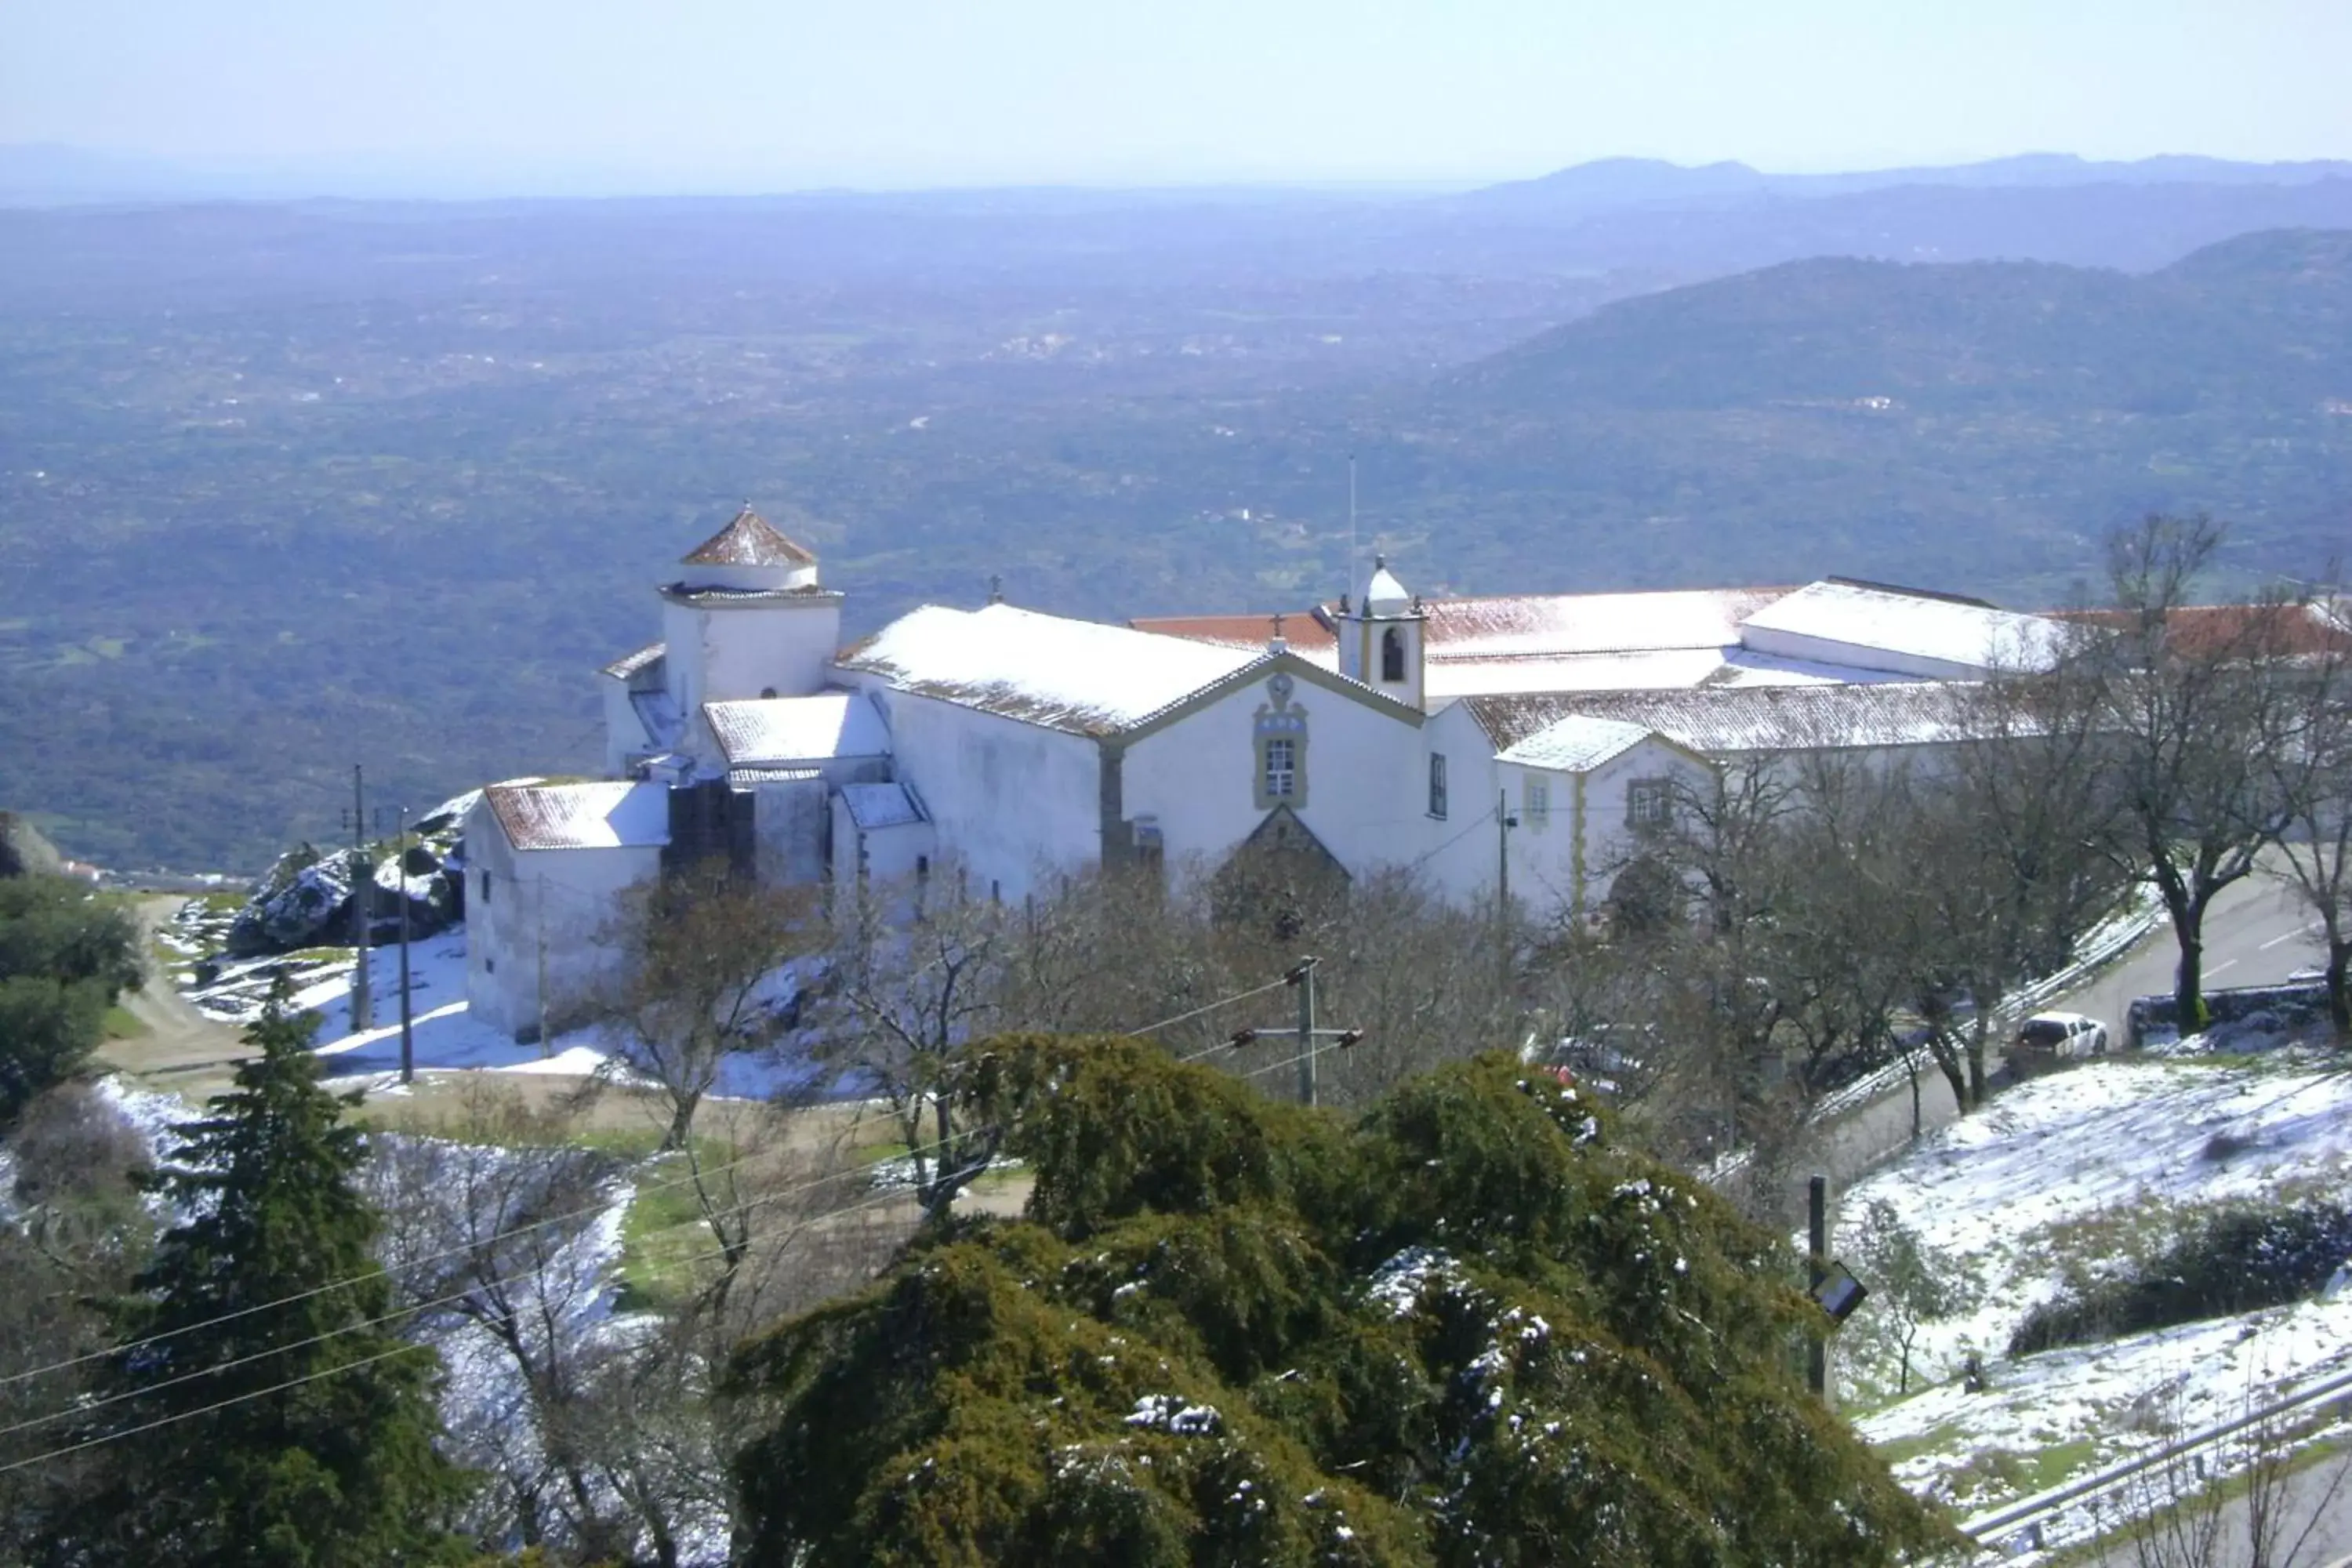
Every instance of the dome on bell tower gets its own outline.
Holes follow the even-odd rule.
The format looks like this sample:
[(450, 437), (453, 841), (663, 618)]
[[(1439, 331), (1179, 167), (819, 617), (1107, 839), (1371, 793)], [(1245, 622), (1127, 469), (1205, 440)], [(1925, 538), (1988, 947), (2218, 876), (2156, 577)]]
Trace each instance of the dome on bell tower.
[(681, 559), (680, 565), (689, 569), (683, 581), (684, 586), (757, 591), (816, 587), (818, 560), (813, 552), (786, 537), (755, 512), (747, 501), (738, 514), (723, 528)]
[(1375, 557), (1375, 571), (1367, 585), (1365, 593), (1365, 609), (1372, 616), (1396, 616), (1412, 614), (1413, 597), (1387, 565), (1384, 555)]

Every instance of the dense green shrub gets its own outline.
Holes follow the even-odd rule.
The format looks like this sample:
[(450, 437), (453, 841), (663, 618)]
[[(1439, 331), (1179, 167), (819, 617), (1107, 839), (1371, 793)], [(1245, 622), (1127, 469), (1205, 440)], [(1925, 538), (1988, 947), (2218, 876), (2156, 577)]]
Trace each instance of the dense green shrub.
[(0, 1127), (7, 1126), (37, 1094), (75, 1073), (103, 1037), (105, 1013), (122, 989), (137, 984), (140, 974), (138, 926), (120, 906), (93, 897), (86, 887), (56, 876), (0, 878)]
[(1404, 1084), (1355, 1121), (1265, 1101), (1244, 1085), (1129, 1040), (1023, 1038), (983, 1047), (974, 1093), (1036, 1175), (1024, 1222), (966, 1221), (927, 1237), (872, 1290), (772, 1329), (743, 1348), (734, 1376), (761, 1419), (736, 1464), (752, 1563), (1411, 1563), (1873, 1564), (1941, 1540), (1938, 1527), (1792, 1374), (1789, 1352), (1811, 1307), (1789, 1287), (1786, 1253), (1701, 1187), (1611, 1144), (1601, 1118), (1571, 1090), (1489, 1055)]
[(2079, 1283), (2029, 1312), (2009, 1341), (2009, 1354), (2019, 1355), (2278, 1305), (2310, 1295), (2352, 1256), (2352, 1209), (2334, 1201), (2314, 1200), (2290, 1205), (2225, 1204), (2187, 1210), (2176, 1216), (2160, 1246), (2108, 1276)]

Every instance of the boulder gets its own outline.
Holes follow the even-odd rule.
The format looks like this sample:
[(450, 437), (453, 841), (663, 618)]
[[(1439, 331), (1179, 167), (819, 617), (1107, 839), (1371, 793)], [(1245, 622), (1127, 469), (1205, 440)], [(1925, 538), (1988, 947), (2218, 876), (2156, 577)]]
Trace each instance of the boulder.
[(353, 884), (366, 891), (371, 946), (398, 941), (403, 899), (406, 900), (412, 941), (436, 935), (463, 918), (461, 875), (443, 864), (442, 852), (426, 844), (413, 845), (399, 860), (387, 855), (379, 861), (373, 851), (340, 850), (328, 855), (307, 844), (279, 858), (234, 919), (226, 946), (232, 956), (251, 957), (288, 952), (316, 946), (348, 946), (352, 940)]
[(403, 897), (406, 898), (411, 941), (437, 933), (462, 920), (462, 876), (446, 866), (440, 854), (422, 844), (412, 846), (397, 862), (390, 857), (375, 867), (370, 915), (373, 938), (378, 943), (398, 940)]
[(231, 955), (250, 956), (283, 952), (313, 946), (348, 944), (351, 931), (351, 887), (361, 858), (355, 850), (324, 854), (307, 843), (280, 857), (257, 885), (254, 894), (233, 920), (226, 947)]

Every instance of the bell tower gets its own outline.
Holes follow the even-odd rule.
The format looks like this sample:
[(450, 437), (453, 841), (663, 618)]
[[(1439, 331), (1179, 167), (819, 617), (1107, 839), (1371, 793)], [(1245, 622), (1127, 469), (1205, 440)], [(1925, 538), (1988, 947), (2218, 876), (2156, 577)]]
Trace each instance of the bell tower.
[(816, 556), (763, 521), (747, 505), (726, 527), (681, 560), (676, 579), (662, 585), (668, 685), (682, 714), (691, 722), (704, 702), (772, 696), (799, 697), (818, 691), (839, 643), (841, 594), (820, 586)]
[(1378, 556), (1360, 606), (1351, 606), (1343, 599), (1336, 622), (1341, 673), (1399, 700), (1425, 710), (1424, 654), (1427, 616), (1418, 601), (1388, 567), (1384, 556)]

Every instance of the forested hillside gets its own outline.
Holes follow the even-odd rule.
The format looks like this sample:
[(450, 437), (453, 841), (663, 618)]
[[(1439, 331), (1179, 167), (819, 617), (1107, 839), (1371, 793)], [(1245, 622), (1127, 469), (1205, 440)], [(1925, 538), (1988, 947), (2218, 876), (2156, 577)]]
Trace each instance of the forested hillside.
[[(656, 575), (744, 499), (820, 549), (856, 634), (922, 600), (976, 601), (995, 574), (1017, 604), (1103, 616), (1305, 603), (1343, 584), (1347, 454), (1360, 457), (1365, 542), (1385, 541), (1417, 589), (1588, 588), (1794, 580), (1832, 570), (2043, 603), (2065, 599), (2108, 528), (2148, 510), (2208, 509), (2236, 522), (2227, 573), (2305, 568), (2346, 535), (2352, 447), (2343, 234), (2240, 237), (2145, 277), (2030, 262), (1930, 266), (1823, 258), (1657, 293), (1782, 225), (1805, 244), (1848, 203), (1970, 203), (2139, 204), (2127, 251), (2230, 212), (2324, 206), (2347, 181), (2295, 186), (1876, 191), (1718, 213), (1644, 206), (1597, 219), (1466, 218), (1453, 205), (1228, 194), (1110, 204), (1070, 195), (483, 207), (228, 206), (0, 216), (0, 802), (34, 815), (69, 852), (114, 864), (256, 868), (290, 839), (334, 834), (352, 762), (366, 763), (385, 800), (424, 805), (488, 777), (589, 766), (597, 752), (593, 668), (652, 635)], [(1647, 237), (1671, 228), (1691, 261), (1661, 267)]]

